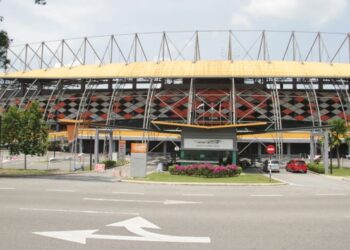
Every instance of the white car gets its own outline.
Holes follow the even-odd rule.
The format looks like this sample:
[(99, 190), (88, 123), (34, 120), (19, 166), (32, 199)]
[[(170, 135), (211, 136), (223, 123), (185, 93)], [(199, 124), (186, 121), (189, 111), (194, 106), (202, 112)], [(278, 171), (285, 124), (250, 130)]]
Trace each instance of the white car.
[(270, 160), (266, 160), (263, 167), (263, 171), (268, 172), (270, 171), (271, 168), (271, 172), (280, 172), (280, 164), (278, 160), (276, 159), (272, 159)]

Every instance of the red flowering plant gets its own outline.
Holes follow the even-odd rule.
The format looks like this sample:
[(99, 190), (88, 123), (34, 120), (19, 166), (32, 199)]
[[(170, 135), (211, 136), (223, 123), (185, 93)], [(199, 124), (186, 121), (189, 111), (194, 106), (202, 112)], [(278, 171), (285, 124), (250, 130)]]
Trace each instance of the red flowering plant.
[(183, 175), (192, 176), (207, 177), (214, 178), (227, 177), (231, 177), (239, 175), (241, 173), (242, 169), (234, 164), (225, 166), (215, 166), (209, 163), (204, 163), (200, 164), (194, 164), (187, 166), (178, 166), (180, 165), (173, 166), (169, 168), (169, 172), (173, 175)]

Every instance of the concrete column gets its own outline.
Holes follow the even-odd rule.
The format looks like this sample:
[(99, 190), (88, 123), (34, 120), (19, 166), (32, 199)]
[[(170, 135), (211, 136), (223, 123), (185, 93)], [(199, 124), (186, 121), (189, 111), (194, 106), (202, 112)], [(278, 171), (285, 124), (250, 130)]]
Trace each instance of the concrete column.
[(258, 143), (258, 158), (260, 158), (261, 160), (262, 154), (262, 144), (260, 143)]
[(191, 78), (190, 85), (188, 101), (188, 105), (187, 120), (187, 124), (191, 124), (192, 122), (192, 118), (193, 102), (193, 98), (194, 94), (193, 96), (194, 88), (194, 80), (195, 79)]
[(113, 137), (113, 131), (109, 131), (109, 148), (108, 159), (111, 160), (112, 160), (112, 155), (113, 149), (112, 151)]
[(314, 161), (315, 153), (315, 143), (313, 131), (311, 131), (310, 136), (310, 162), (312, 163)]
[(291, 155), (291, 143), (287, 143), (287, 155), (290, 159)]
[(83, 140), (81, 139), (79, 139), (79, 153), (83, 153)]
[(323, 162), (325, 170), (325, 174), (329, 174), (330, 173), (329, 168), (329, 159), (328, 155), (329, 151), (329, 142), (328, 131), (326, 130), (324, 131), (324, 135), (323, 152)]
[(95, 146), (94, 150), (95, 156), (95, 164), (99, 162), (99, 133), (98, 129), (96, 129), (95, 140)]
[(164, 141), (163, 144), (163, 154), (165, 158), (167, 154), (167, 141)]

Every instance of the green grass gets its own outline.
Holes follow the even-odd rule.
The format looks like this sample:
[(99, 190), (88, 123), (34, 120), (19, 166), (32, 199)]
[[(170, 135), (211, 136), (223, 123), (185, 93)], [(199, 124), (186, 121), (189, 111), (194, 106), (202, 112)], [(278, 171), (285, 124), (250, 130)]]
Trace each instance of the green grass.
[(333, 175), (336, 176), (350, 176), (350, 168), (334, 168), (333, 166)]
[[(183, 182), (187, 183), (191, 182), (196, 183), (270, 183), (268, 178), (261, 174), (246, 174), (234, 177), (218, 178), (213, 178), (197, 177), (187, 176), (171, 175), (168, 173), (153, 173), (144, 178), (139, 180), (151, 181), (162, 182)], [(273, 179), (272, 178), (272, 183), (279, 183), (279, 182)]]
[(25, 170), (23, 169), (0, 169), (0, 176), (18, 176), (37, 175), (47, 175), (52, 174), (59, 173), (59, 170), (55, 169), (46, 170), (30, 169)]

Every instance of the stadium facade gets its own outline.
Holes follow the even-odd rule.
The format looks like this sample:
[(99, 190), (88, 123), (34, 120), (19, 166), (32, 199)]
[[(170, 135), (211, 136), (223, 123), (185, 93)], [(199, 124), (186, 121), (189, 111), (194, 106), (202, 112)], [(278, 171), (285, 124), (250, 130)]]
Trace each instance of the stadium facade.
[[(132, 141), (144, 141), (149, 143), (149, 150), (172, 152), (180, 146), (181, 158), (194, 161), (198, 159), (215, 160), (228, 153), (236, 160), (237, 156), (249, 156), (260, 157), (265, 154), (264, 145), (272, 143), (276, 145), (278, 157), (307, 153), (313, 155), (319, 153), (317, 140), (322, 137), (322, 127), (333, 119), (343, 119), (348, 123), (350, 116), (349, 80), (350, 76), (350, 35), (346, 34), (249, 31), (196, 31), (192, 32), (171, 32), (118, 35), (37, 43), (11, 47), (8, 52), (11, 62), (9, 69), (1, 75), (0, 105), (3, 111), (13, 104), (23, 108), (35, 99), (40, 103), (46, 120), (52, 129), (51, 139), (63, 138), (71, 143), (71, 151), (90, 152), (92, 136), (95, 141), (94, 151), (108, 151), (110, 155), (116, 148), (119, 140), (126, 140), (128, 149)], [(182, 36), (183, 47), (175, 44), (176, 36)], [(342, 153), (347, 154), (345, 145)]]

